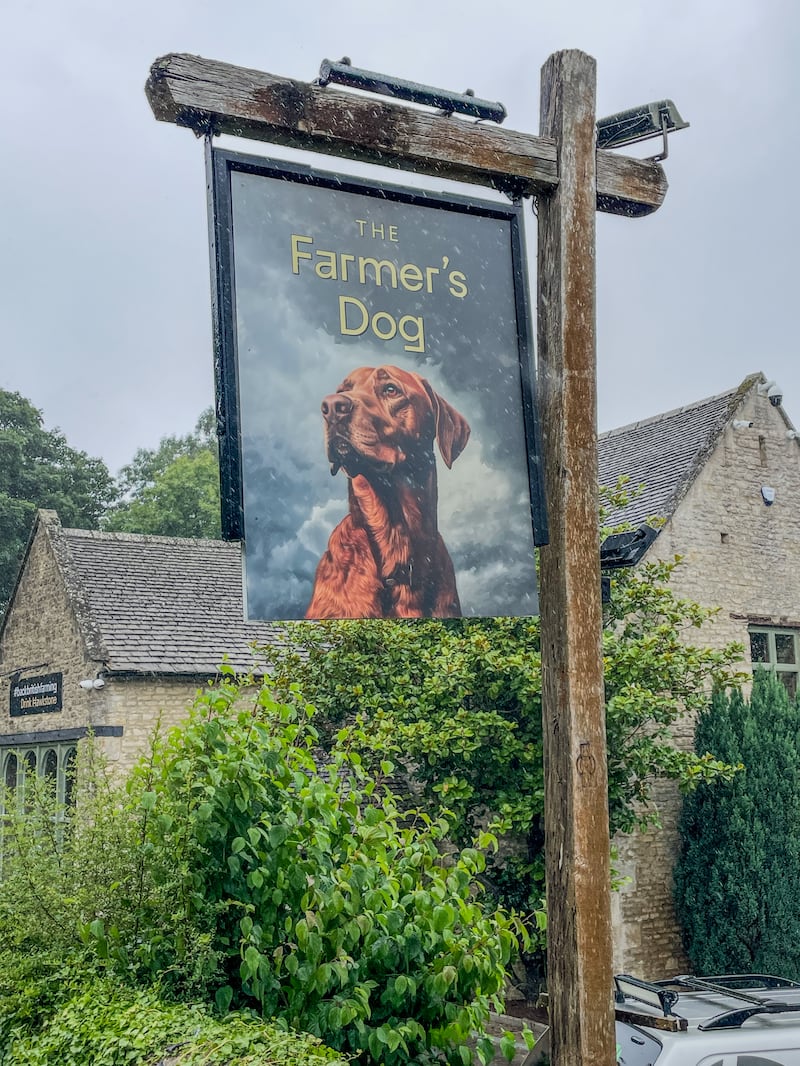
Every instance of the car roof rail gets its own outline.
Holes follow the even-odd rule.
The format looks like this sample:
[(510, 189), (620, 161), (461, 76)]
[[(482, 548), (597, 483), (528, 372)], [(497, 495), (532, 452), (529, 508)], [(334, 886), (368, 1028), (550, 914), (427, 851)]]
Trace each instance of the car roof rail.
[(766, 974), (754, 973), (756, 974), (728, 974), (699, 977), (691, 975), (682, 975), (658, 984), (671, 985), (676, 984), (699, 991), (714, 991), (754, 1001), (763, 1002), (747, 995), (743, 989), (758, 990), (800, 989), (800, 983), (789, 979)]
[[(755, 1015), (800, 1012), (800, 1003), (790, 1003), (760, 998), (750, 993), (756, 991), (800, 990), (800, 983), (784, 978), (763, 974), (726, 974), (701, 978), (690, 975), (681, 975), (665, 981), (646, 982), (626, 974), (614, 975), (616, 1004), (622, 1004), (631, 999), (661, 1010), (665, 1019), (682, 1022), (679, 1028), (686, 1029), (686, 1021), (673, 1010), (681, 997), (675, 986), (686, 991), (713, 993), (741, 1001), (745, 1005), (739, 1008), (723, 1011), (697, 1026), (703, 1031), (725, 1028), (736, 1028)], [(625, 1019), (651, 1025), (659, 1020), (649, 1015), (631, 1016)], [(618, 1017), (623, 1013), (617, 1008)]]
[(762, 1014), (780, 1014), (792, 1012), (800, 1012), (800, 1003), (794, 1004), (765, 1001), (757, 1005), (752, 1005), (738, 1009), (721, 1013), (698, 1025), (698, 1030), (705, 1031), (726, 1028), (737, 1028), (741, 1026), (751, 1017)]

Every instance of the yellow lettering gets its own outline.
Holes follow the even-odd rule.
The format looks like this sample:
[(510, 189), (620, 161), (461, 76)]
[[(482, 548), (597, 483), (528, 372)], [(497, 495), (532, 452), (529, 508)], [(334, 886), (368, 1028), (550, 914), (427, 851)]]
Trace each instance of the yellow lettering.
[(376, 284), (380, 285), (383, 284), (382, 276), (385, 268), (389, 275), (389, 283), (393, 289), (397, 287), (397, 269), (394, 263), (387, 260), (383, 260), (379, 261), (373, 258), (365, 257), (359, 257), (358, 263), (359, 273), (359, 280), (361, 284), (365, 284), (367, 279), (367, 268), (371, 266), (374, 272)]
[(305, 259), (309, 260), (313, 258), (310, 252), (304, 251), (299, 248), (299, 244), (313, 244), (313, 238), (299, 235), (291, 234), (291, 241), (292, 265), (292, 273), (299, 275), (300, 271), (300, 260)]
[(426, 281), (426, 291), (431, 294), (433, 290), (432, 285), (432, 276), (440, 273), (439, 268), (428, 267), (425, 269)]
[(401, 283), (406, 290), (414, 292), (418, 291), (422, 288), (423, 282), (423, 274), (419, 267), (414, 264), (409, 263), (402, 266), (400, 270), (400, 279)]
[(454, 297), (461, 298), (466, 297), (468, 290), (466, 283), (466, 275), (461, 271), (455, 270), (450, 272), (449, 277), (450, 286), (449, 291)]
[(416, 316), (404, 315), (399, 322), (399, 331), (402, 338), (407, 342), (404, 346), (405, 351), (421, 352), (425, 351), (424, 323), (422, 316)]
[(355, 256), (348, 253), (341, 253), (340, 257), (341, 273), (341, 280), (348, 281), (348, 263), (355, 262)]
[[(397, 332), (398, 326), (392, 315), (386, 312), (378, 312), (373, 316), (371, 324), (372, 329), (378, 339), (385, 340), (389, 340), (393, 338)], [(384, 331), (381, 330), (379, 323), (388, 322), (388, 328)]]
[[(340, 331), (342, 335), (352, 335), (357, 336), (363, 334), (366, 330), (369, 323), (369, 315), (366, 307), (361, 301), (356, 298), (340, 295), (339, 302)], [(352, 306), (360, 313), (361, 319), (360, 323), (352, 327), (348, 326), (348, 306)]]
[(391, 241), (396, 242), (399, 240), (398, 233), (398, 229), (396, 225), (390, 225), (388, 229), (388, 239)]
[(328, 280), (336, 280), (338, 276), (337, 269), (337, 258), (334, 252), (323, 250), (317, 250), (317, 262), (315, 266), (315, 272), (321, 279)]

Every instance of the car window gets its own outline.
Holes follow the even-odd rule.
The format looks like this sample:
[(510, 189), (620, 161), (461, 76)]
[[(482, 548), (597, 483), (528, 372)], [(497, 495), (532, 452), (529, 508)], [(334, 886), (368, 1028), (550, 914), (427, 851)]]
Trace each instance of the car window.
[(617, 1021), (616, 1026), (616, 1037), (618, 1048), (618, 1056), (617, 1061), (620, 1066), (654, 1066), (662, 1048), (658, 1041), (638, 1028), (629, 1024)]

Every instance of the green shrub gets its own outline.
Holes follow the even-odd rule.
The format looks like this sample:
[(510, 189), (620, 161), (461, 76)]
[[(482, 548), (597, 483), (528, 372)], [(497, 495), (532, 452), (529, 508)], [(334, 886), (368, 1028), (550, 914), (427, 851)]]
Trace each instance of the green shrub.
[(697, 724), (696, 751), (713, 750), (729, 763), (743, 763), (745, 768), (730, 781), (701, 786), (685, 799), (680, 826), (681, 848), (676, 870), (675, 899), (689, 957), (697, 973), (768, 972), (796, 979), (800, 978), (800, 807), (800, 707), (771, 672), (758, 671), (749, 702), (736, 691), (730, 697), (718, 692)]
[[(161, 876), (176, 887), (171, 929), (142, 930), (146, 950), (124, 944), (125, 952), (150, 966), (155, 974), (181, 982), (183, 960), (195, 930), (210, 936), (209, 948), (220, 960), (214, 995), (218, 1006), (252, 1006), (292, 1027), (309, 1031), (334, 1048), (385, 1064), (439, 1060), (441, 1053), (454, 1062), (470, 1061), (469, 1038), (481, 1029), (491, 1006), (500, 1004), (507, 967), (517, 947), (518, 924), (500, 913), (484, 914), (477, 895), (485, 856), (473, 847), (443, 856), (448, 823), (419, 812), (400, 812), (391, 794), (363, 771), (358, 754), (335, 746), (321, 774), (312, 752), (318, 739), (311, 723), (312, 710), (301, 702), (274, 704), (265, 686), (255, 694), (252, 709), (241, 709), (240, 686), (232, 682), (203, 695), (187, 725), (174, 733), (139, 772), (140, 804), (148, 813), (147, 842), (163, 863)], [(490, 1058), (488, 1042), (480, 1050)]]
[(133, 1066), (157, 1063), (167, 1055), (174, 1066), (278, 1066), (324, 1066), (327, 1062), (345, 1066), (345, 1060), (308, 1035), (288, 1032), (250, 1016), (230, 1013), (224, 1020), (214, 1019), (204, 1005), (165, 1003), (151, 990), (120, 989), (107, 982), (96, 982), (65, 1001), (43, 1026), (32, 1031), (0, 1017), (0, 1066)]
[[(500, 1008), (507, 970), (523, 933), (517, 919), (482, 909), (479, 889), (486, 858), (478, 848), (448, 849), (446, 818), (400, 809), (381, 781), (393, 768), (384, 760), (377, 781), (365, 773), (346, 733), (318, 768), (312, 710), (292, 691), (289, 702), (276, 704), (265, 687), (247, 688), (232, 678), (200, 696), (186, 724), (155, 743), (122, 792), (109, 784), (91, 759), (79, 808), (65, 825), (43, 787), (26, 791), (26, 812), (9, 810), (2, 836), (4, 875), (0, 885), (0, 938), (13, 962), (0, 970), (0, 1008), (25, 981), (19, 959), (32, 980), (9, 1017), (35, 1040), (37, 1030), (44, 1040), (54, 1014), (88, 1008), (73, 995), (104, 973), (129, 988), (153, 988), (170, 1000), (199, 1001), (221, 1012), (250, 1009), (288, 1029), (309, 1032), (329, 1046), (368, 1063), (467, 1062), (494, 1057), (494, 1046), (480, 1034), (491, 1008)], [(494, 840), (485, 833), (480, 845), (487, 848)]]

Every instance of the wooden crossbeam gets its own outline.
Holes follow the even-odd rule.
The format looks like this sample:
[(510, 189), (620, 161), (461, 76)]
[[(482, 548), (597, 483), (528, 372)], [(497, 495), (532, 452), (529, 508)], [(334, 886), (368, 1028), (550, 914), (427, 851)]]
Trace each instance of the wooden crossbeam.
[[(229, 134), (485, 186), (513, 194), (550, 194), (559, 183), (555, 140), (397, 104), (376, 96), (363, 96), (184, 54), (170, 54), (153, 62), (145, 90), (155, 117), (203, 133)], [(632, 217), (650, 214), (662, 204), (668, 187), (663, 169), (659, 163), (596, 151), (597, 210)]]

